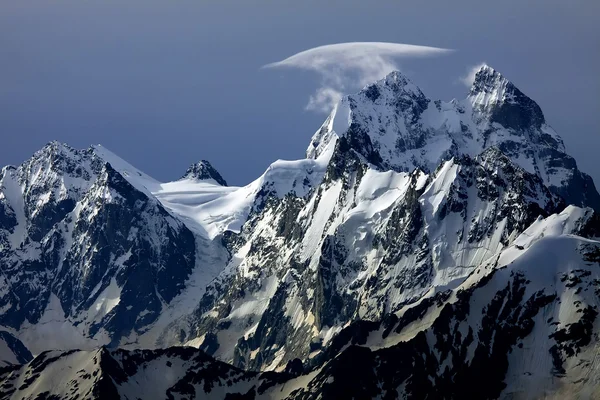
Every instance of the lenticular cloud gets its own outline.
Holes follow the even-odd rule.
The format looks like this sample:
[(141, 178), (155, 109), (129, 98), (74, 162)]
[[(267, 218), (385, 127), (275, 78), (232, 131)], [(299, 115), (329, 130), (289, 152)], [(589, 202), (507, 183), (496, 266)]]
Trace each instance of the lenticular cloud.
[(340, 98), (344, 90), (351, 86), (358, 85), (363, 86), (380, 78), (392, 71), (399, 69), (396, 63), (398, 59), (413, 57), (425, 57), (441, 55), (453, 51), (449, 49), (396, 43), (372, 42), (353, 42), (347, 43), (334, 44), (317, 47), (301, 52), (280, 61), (265, 65), (264, 68), (274, 68), (289, 67), (315, 71), (322, 76), (322, 86), (311, 96), (306, 109), (318, 111), (330, 112)]

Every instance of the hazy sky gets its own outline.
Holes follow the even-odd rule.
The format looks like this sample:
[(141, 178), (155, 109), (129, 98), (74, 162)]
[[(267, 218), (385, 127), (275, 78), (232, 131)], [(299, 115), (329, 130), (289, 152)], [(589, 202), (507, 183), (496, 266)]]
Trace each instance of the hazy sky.
[(508, 77), (524, 92), (540, 104), (549, 123), (560, 133), (583, 171), (590, 173), (600, 187), (600, 1), (560, 0), (483, 2), (479, 1), (284, 1), (148, 0), (113, 1), (101, 0), (39, 1), (24, 0), (0, 2), (0, 165), (18, 164), (50, 140), (60, 140), (80, 149), (99, 142), (142, 170), (162, 181), (180, 178), (189, 163), (208, 158), (231, 184), (245, 184), (258, 177), (273, 160), (302, 158), (310, 138), (326, 116), (304, 108), (321, 82), (318, 73), (288, 69), (260, 69), (262, 65), (281, 60), (305, 49), (333, 43), (359, 41), (392, 42), (457, 49), (454, 53), (440, 57), (402, 60), (401, 69), (431, 97), (447, 100), (466, 96), (466, 88), (459, 80), (471, 66), (485, 61)]

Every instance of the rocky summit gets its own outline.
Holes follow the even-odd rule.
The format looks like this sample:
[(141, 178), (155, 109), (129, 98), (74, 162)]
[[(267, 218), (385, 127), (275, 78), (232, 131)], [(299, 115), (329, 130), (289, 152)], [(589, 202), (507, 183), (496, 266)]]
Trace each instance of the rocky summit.
[(494, 68), (481, 66), (465, 99), (447, 102), (431, 99), (398, 71), (341, 100), (311, 140), (303, 160), (273, 162), (261, 177), (243, 187), (230, 186), (207, 160), (193, 165), (175, 182), (158, 182), (98, 144), (82, 151), (52, 141), (21, 165), (3, 167), (0, 179), (0, 399), (194, 399), (395, 399), (531, 399), (600, 398), (600, 371), (598, 366), (600, 283), (600, 197), (590, 176), (580, 171), (557, 133), (547, 124), (541, 108)]

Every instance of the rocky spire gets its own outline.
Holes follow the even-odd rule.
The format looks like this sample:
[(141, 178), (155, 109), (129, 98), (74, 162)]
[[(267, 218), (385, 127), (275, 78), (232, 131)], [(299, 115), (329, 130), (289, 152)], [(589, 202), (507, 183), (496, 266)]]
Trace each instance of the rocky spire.
[(531, 99), (524, 94), (510, 81), (501, 74), (489, 66), (484, 64), (477, 72), (469, 93), (468, 99), (471, 103), (474, 109), (480, 111), (489, 116), (491, 122), (495, 122), (499, 123), (505, 127), (517, 130), (527, 129), (530, 127), (540, 128), (545, 122), (544, 116), (540, 107)]
[(213, 180), (217, 183), (222, 186), (227, 186), (227, 183), (222, 177), (219, 173), (207, 160), (202, 160), (197, 163), (190, 166), (187, 170), (182, 179), (209, 180)]

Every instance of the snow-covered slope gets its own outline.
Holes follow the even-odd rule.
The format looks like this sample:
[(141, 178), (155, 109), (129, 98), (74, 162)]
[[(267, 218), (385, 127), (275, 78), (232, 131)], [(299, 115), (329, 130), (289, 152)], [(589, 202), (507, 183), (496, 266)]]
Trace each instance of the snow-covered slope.
[(345, 398), (349, 396), (364, 398), (437, 398), (568, 399), (597, 398), (600, 394), (597, 347), (600, 328), (597, 317), (600, 303), (600, 241), (573, 235), (575, 231), (582, 232), (590, 222), (592, 211), (569, 207), (561, 214), (537, 221), (508, 247), (483, 264), (457, 288), (431, 294), (376, 323), (358, 322), (345, 329), (330, 348), (324, 366), (301, 393), (297, 393), (298, 398)]
[[(538, 106), (492, 68), (485, 66), (479, 72), (467, 99), (446, 103), (430, 100), (401, 73), (393, 73), (355, 95), (345, 97), (313, 137), (307, 152), (307, 160), (328, 161), (322, 180), (304, 195), (273, 193), (263, 205), (249, 215), (239, 234), (226, 233), (223, 240), (232, 256), (226, 269), (207, 289), (195, 312), (171, 324), (163, 336), (168, 344), (184, 332), (183, 341), (238, 366), (255, 369), (279, 369), (295, 358), (306, 360), (317, 355), (346, 324), (356, 320), (377, 320), (430, 293), (456, 287), (483, 262), (513, 243), (516, 237), (538, 218), (562, 211), (567, 203), (596, 207), (599, 196), (589, 178), (579, 172), (556, 134), (544, 122)], [(570, 174), (588, 183), (577, 186), (578, 179), (557, 180), (559, 165), (568, 166)]]
[(259, 378), (217, 361), (197, 350), (180, 348), (154, 351), (137, 351), (129, 352), (119, 350), (112, 352), (103, 348), (93, 351), (45, 352), (21, 368), (14, 367), (0, 372), (3, 382), (0, 387), (0, 399), (41, 398), (37, 396), (59, 399), (156, 399), (175, 398), (191, 394), (198, 398), (215, 399), (223, 399), (229, 394), (246, 394), (255, 384), (260, 383)]
[(367, 87), (357, 94), (344, 97), (322, 127), (313, 137), (307, 151), (308, 158), (317, 157), (330, 140), (342, 136), (347, 138), (350, 145), (372, 164), (386, 170), (411, 171), (416, 168), (428, 172), (433, 170), (444, 160), (454, 156), (479, 154), (487, 148), (496, 147), (518, 165), (530, 173), (538, 175), (551, 190), (563, 196), (568, 203), (600, 209), (600, 198), (590, 177), (577, 169), (575, 160), (566, 154), (563, 142), (556, 132), (547, 124), (539, 106), (493, 68), (485, 65), (477, 72), (467, 98), (460, 101), (454, 100), (447, 102), (429, 99), (405, 76), (398, 72), (394, 72), (374, 84)]
[(600, 328), (597, 318), (600, 294), (600, 240), (573, 235), (599, 229), (598, 222), (591, 209), (568, 207), (564, 212), (536, 221), (507, 248), (492, 257), (455, 288), (431, 293), (376, 322), (357, 321), (344, 328), (333, 340), (326, 352), (307, 360), (289, 362), (282, 373), (246, 372), (211, 358), (201, 351), (189, 347), (150, 351), (99, 350), (43, 353), (26, 365), (0, 369), (1, 399), (33, 398), (40, 395), (60, 399), (83, 398), (114, 398), (133, 399), (192, 398), (315, 399), (364, 398), (430, 398), (451, 399), (470, 398), (533, 399), (537, 398), (564, 399), (597, 398), (600, 393), (600, 384), (596, 346)]
[[(59, 377), (68, 365), (91, 365), (101, 344), (131, 350), (185, 345), (200, 348), (188, 354), (207, 354), (238, 368), (259, 371), (309, 371), (288, 385), (277, 398), (336, 398), (347, 363), (365, 364), (364, 397), (401, 392), (413, 397), (438, 396), (437, 392), (423, 392), (416, 379), (448, 389), (449, 397), (463, 396), (456, 383), (465, 378), (482, 381), (482, 398), (537, 393), (548, 385), (562, 385), (577, 392), (595, 390), (595, 381), (581, 374), (595, 369), (588, 347), (597, 343), (587, 320), (594, 314), (596, 249), (600, 228), (600, 198), (590, 177), (579, 171), (556, 133), (547, 124), (539, 107), (499, 73), (485, 65), (477, 74), (466, 100), (446, 102), (430, 100), (401, 73), (395, 72), (354, 95), (344, 97), (312, 139), (304, 160), (274, 162), (258, 179), (243, 187), (227, 186), (222, 176), (205, 160), (191, 166), (179, 181), (159, 182), (99, 145), (81, 151), (52, 142), (19, 167), (5, 167), (0, 174), (0, 329), (9, 335), (1, 354), (6, 363), (14, 363), (17, 342), (44, 361), (48, 350), (83, 349), (72, 353), (53, 353), (63, 362), (11, 368), (4, 382), (27, 377), (31, 368)], [(193, 356), (174, 351), (169, 363), (182, 366), (168, 372), (179, 379), (197, 367), (175, 359)], [(527, 382), (531, 357), (546, 366), (550, 354), (553, 369)], [(413, 347), (425, 356), (411, 376), (397, 356), (416, 357)], [(249, 393), (261, 375), (237, 372), (244, 383), (236, 393)], [(128, 378), (114, 388), (123, 398), (141, 390)], [(478, 376), (480, 363), (497, 363), (487, 381)], [(104, 350), (99, 353), (126, 368), (119, 352)], [(44, 384), (14, 391), (14, 396), (33, 396)], [(91, 398), (101, 378), (80, 383)], [(544, 335), (555, 338), (555, 349), (536, 347)], [(568, 323), (583, 331), (589, 339), (573, 339)], [(163, 350), (135, 359), (139, 366)], [(139, 375), (135, 382), (153, 381), (155, 375)], [(161, 381), (160, 395), (175, 383)], [(537, 316), (556, 312), (552, 322)], [(494, 350), (487, 355), (476, 353), (480, 347)], [(56, 384), (49, 392), (66, 396)], [(574, 298), (587, 306), (577, 311)]]
[[(0, 177), (0, 258), (2, 265), (0, 272), (0, 325), (23, 341), (34, 354), (50, 349), (91, 348), (103, 344), (131, 343), (153, 346), (162, 328), (174, 319), (193, 311), (209, 283), (225, 269), (228, 255), (217, 236), (226, 231), (239, 231), (250, 213), (260, 209), (265, 198), (271, 195), (283, 196), (291, 192), (303, 195), (322, 178), (327, 162), (322, 160), (277, 161), (256, 181), (244, 187), (227, 187), (212, 166), (209, 172), (215, 176), (209, 179), (198, 175), (202, 169), (196, 163), (181, 180), (167, 183), (158, 182), (101, 146), (93, 146), (85, 150), (78, 150), (53, 141), (20, 166), (3, 168)], [(152, 330), (140, 341), (140, 334)]]
[[(169, 214), (148, 191), (156, 182), (103, 149), (75, 150), (59, 143), (51, 143), (19, 167), (4, 169), (0, 179), (3, 220), (0, 255), (2, 287), (0, 291), (0, 324), (17, 337), (34, 353), (52, 348), (70, 348), (74, 346), (96, 346), (103, 343), (118, 343), (122, 337), (138, 331), (157, 318), (164, 306), (179, 294), (195, 266), (196, 249), (194, 236), (181, 221)], [(112, 163), (121, 170), (116, 172)]]
[[(431, 177), (419, 171), (410, 174), (370, 169), (346, 153), (339, 177), (335, 169), (329, 170), (322, 185), (309, 197), (302, 199), (291, 197), (269, 202), (261, 213), (252, 216), (239, 235), (229, 242), (232, 253), (231, 270), (212, 283), (190, 323), (190, 339), (214, 331), (212, 354), (241, 366), (256, 368), (276, 368), (295, 358), (304, 359), (324, 345), (347, 323), (356, 319), (376, 320), (419, 298), (430, 291), (457, 285), (480, 264), (508, 245), (539, 216), (548, 215), (561, 207), (561, 201), (547, 189), (539, 178), (519, 168), (495, 150), (490, 149), (474, 159), (466, 157), (445, 162)], [(185, 325), (176, 324), (172, 328), (177, 332), (189, 329)], [(210, 352), (209, 340), (205, 338), (205, 348)]]
[(323, 156), (316, 159), (311, 159), (292, 161), (279, 160), (270, 165), (264, 174), (248, 185), (243, 187), (235, 187), (223, 185), (211, 179), (199, 179), (190, 174), (191, 168), (181, 180), (157, 185), (152, 187), (153, 194), (164, 206), (182, 219), (194, 230), (211, 239), (227, 231), (234, 232), (239, 232), (251, 212), (260, 210), (267, 196), (283, 197), (288, 194), (300, 197), (304, 196), (322, 180), (334, 144), (332, 144), (328, 152), (324, 152)]

